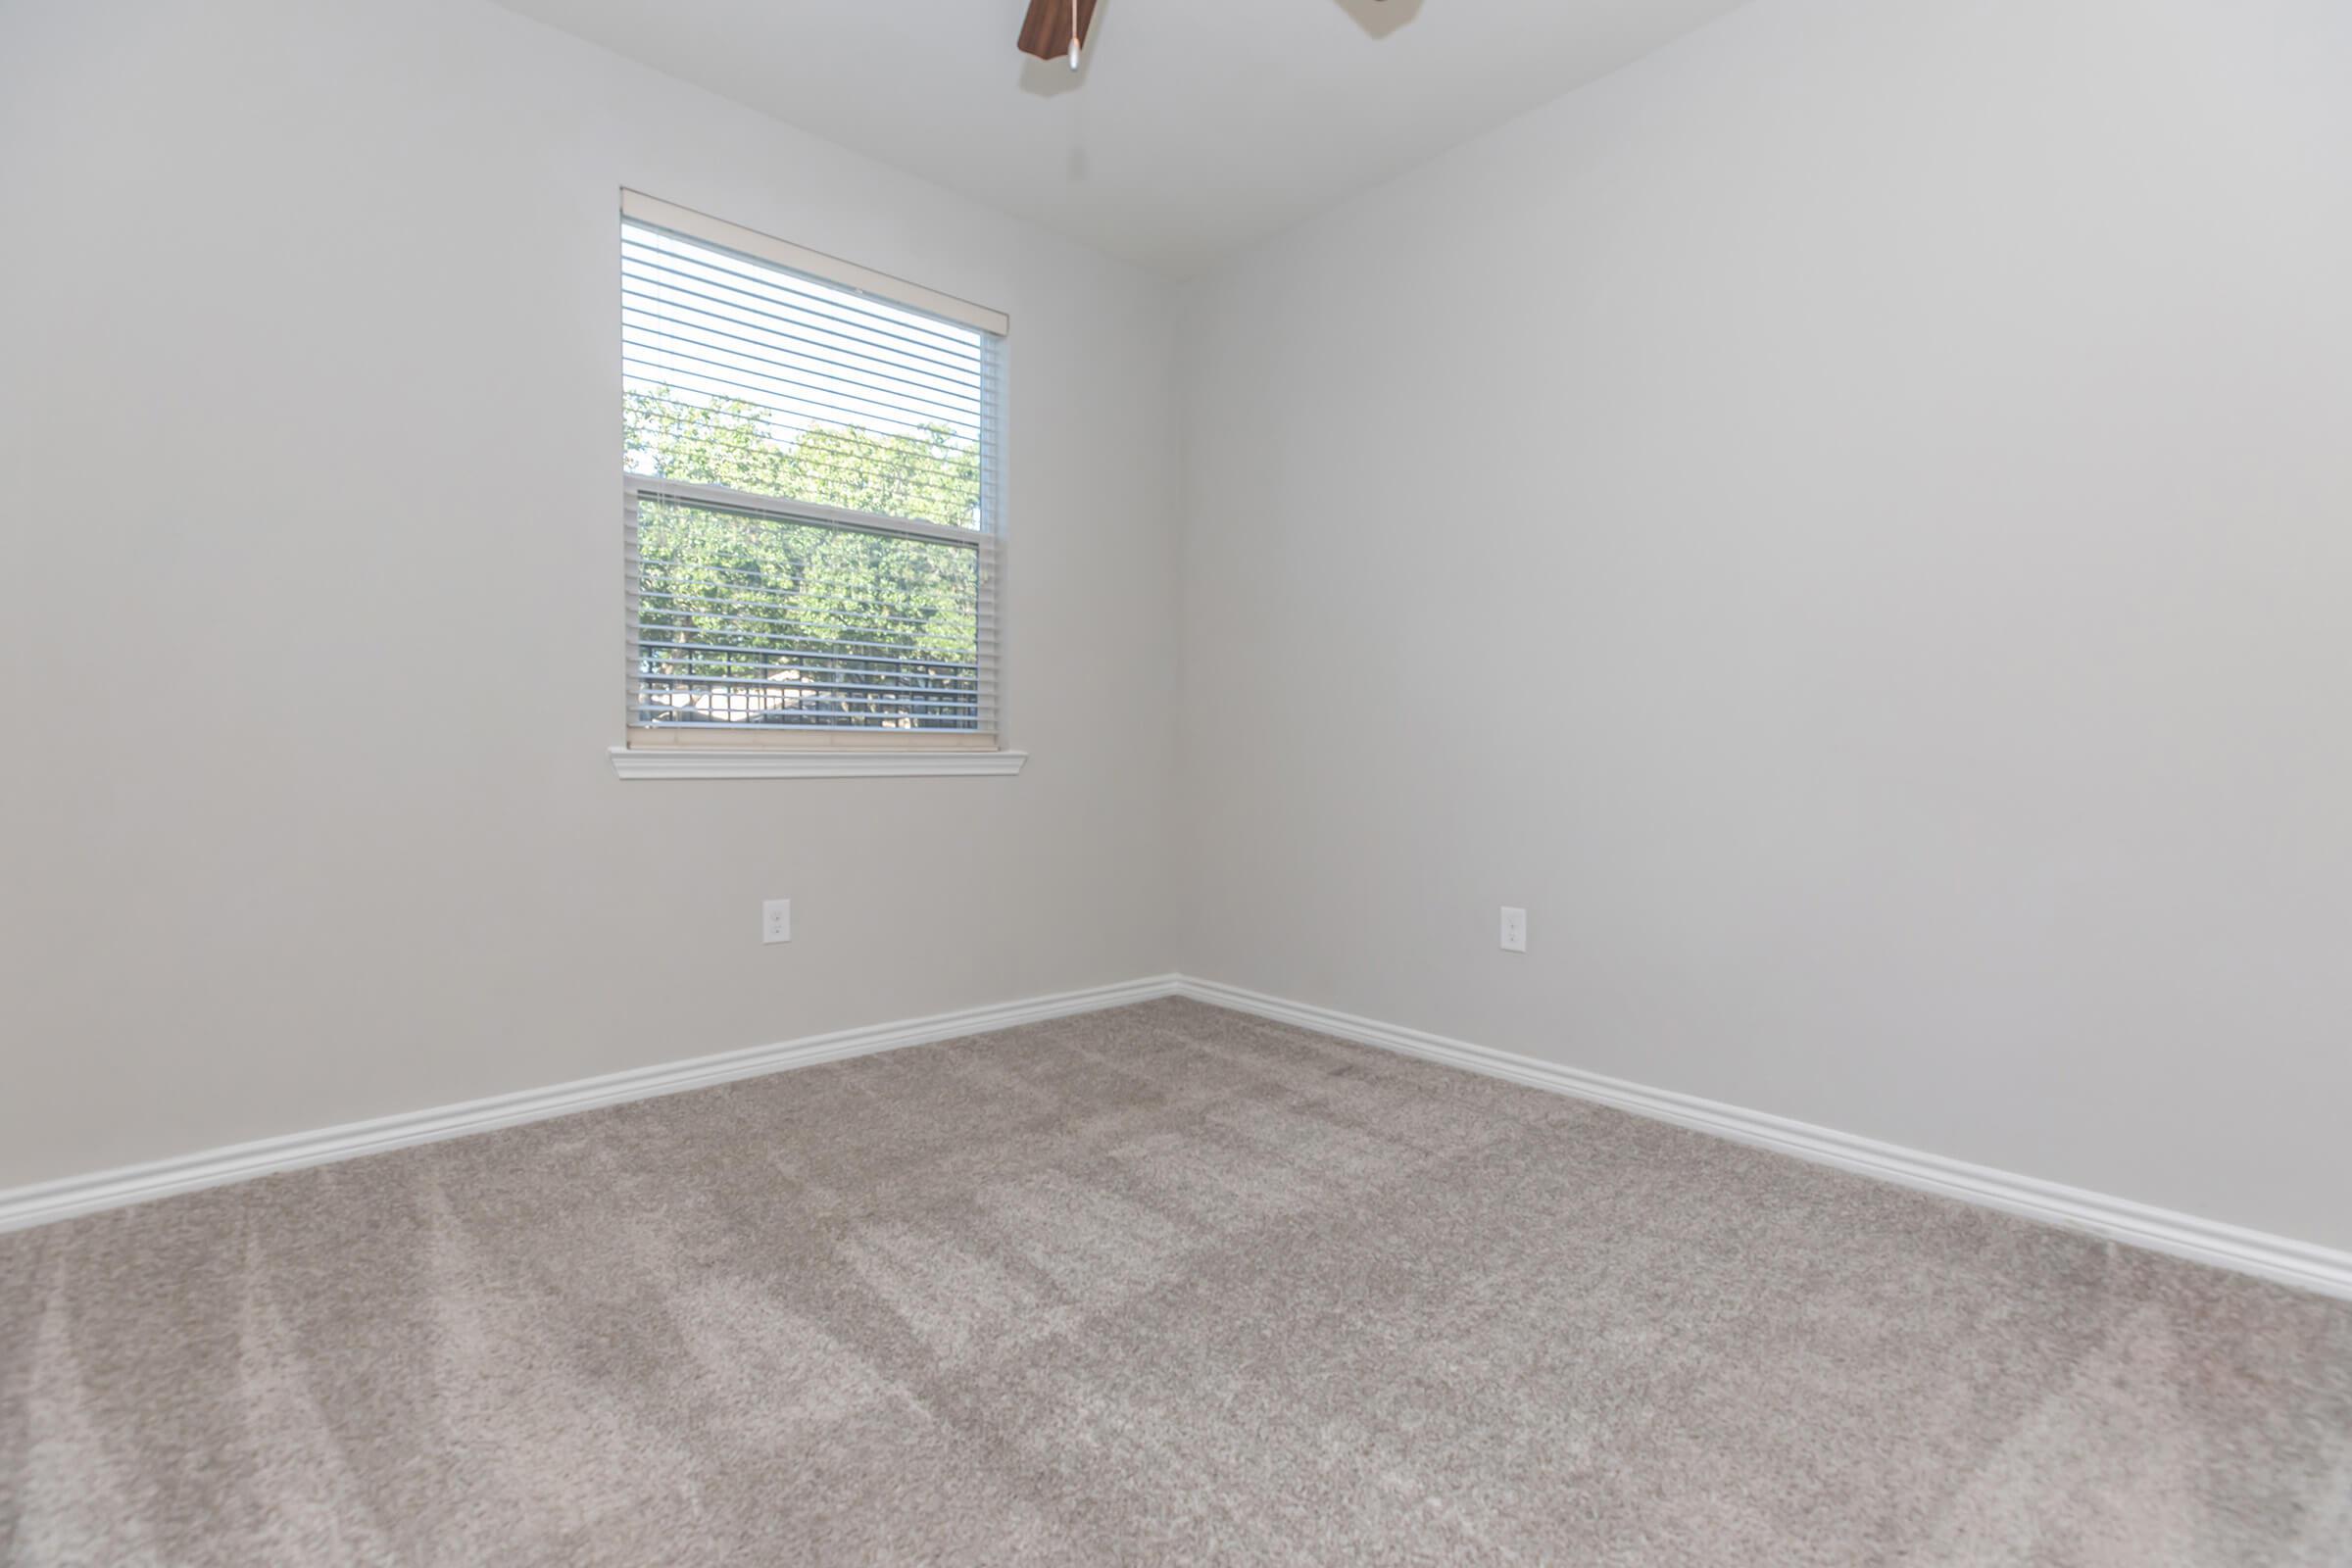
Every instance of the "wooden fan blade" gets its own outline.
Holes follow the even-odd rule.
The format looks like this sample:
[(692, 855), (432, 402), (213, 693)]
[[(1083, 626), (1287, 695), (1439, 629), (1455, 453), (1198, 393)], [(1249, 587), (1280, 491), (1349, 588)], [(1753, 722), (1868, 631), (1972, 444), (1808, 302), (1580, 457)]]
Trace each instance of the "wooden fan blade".
[(1076, 5), (1076, 34), (1083, 45), (1096, 9), (1096, 0), (1031, 0), (1019, 33), (1018, 46), (1022, 52), (1047, 60), (1066, 59), (1072, 34), (1072, 5)]

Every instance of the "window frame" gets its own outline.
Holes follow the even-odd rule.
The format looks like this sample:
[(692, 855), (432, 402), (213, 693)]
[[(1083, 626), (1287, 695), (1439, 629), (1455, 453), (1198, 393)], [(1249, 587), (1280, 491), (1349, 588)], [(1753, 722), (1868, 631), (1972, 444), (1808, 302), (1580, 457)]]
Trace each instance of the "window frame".
[[(1004, 368), (1010, 322), (1004, 314), (623, 187), (616, 215), (616, 258), (619, 220), (636, 222), (780, 267), (815, 281), (977, 330), (991, 340), (982, 353), (989, 444), (983, 447), (979, 528), (966, 528), (632, 472), (624, 463), (621, 473), (626, 626), (623, 743), (609, 750), (620, 778), (717, 778), (1006, 774), (1019, 772), (1027, 754), (1005, 749), (1000, 652), (1003, 525), (1001, 471), (1004, 442)], [(976, 612), (980, 711), (994, 719), (989, 729), (741, 728), (647, 725), (637, 722), (641, 669), (636, 532), (641, 500), (649, 497), (760, 517), (972, 548), (981, 584)]]

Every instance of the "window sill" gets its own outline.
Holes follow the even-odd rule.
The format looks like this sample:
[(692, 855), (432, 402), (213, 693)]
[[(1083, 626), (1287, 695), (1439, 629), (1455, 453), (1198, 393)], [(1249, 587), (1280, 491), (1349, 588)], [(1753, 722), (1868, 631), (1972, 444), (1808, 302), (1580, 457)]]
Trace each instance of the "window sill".
[(934, 750), (862, 751), (646, 748), (612, 747), (609, 750), (614, 770), (621, 779), (735, 779), (1011, 775), (1020, 772), (1028, 754), (1020, 751)]

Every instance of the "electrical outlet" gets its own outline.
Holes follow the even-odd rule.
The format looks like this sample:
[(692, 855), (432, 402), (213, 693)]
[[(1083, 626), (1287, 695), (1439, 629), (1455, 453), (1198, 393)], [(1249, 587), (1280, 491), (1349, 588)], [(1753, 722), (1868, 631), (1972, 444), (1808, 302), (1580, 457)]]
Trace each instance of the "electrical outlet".
[(1500, 948), (1505, 951), (1523, 953), (1527, 952), (1527, 911), (1523, 908), (1503, 906), (1500, 911)]
[(788, 943), (791, 939), (791, 905), (789, 900), (770, 900), (763, 903), (762, 939), (764, 944)]

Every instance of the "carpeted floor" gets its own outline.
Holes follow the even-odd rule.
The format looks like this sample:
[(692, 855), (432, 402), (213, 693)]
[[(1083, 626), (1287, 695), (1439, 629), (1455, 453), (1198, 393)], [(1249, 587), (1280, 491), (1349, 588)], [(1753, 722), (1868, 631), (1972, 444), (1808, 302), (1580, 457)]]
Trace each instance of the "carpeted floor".
[(1172, 1000), (737, 1084), (0, 1235), (0, 1561), (23, 1564), (1381, 1563), (1740, 1564), (2340, 1564), (2352, 1561), (2352, 1307), (1897, 1190), (1585, 1104)]

